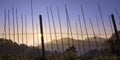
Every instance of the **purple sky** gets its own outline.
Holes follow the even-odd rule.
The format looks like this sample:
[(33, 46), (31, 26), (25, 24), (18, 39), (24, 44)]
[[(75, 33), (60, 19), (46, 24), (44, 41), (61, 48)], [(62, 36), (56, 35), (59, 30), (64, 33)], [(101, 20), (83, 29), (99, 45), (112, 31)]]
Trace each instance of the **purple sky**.
[[(39, 22), (39, 18), (38, 17), (40, 13), (43, 17), (43, 23), (45, 27), (45, 25), (47, 26), (45, 30), (44, 28), (44, 31), (49, 33), (48, 21), (47, 14), (47, 7), (49, 8), (51, 5), (53, 12), (54, 18), (57, 31), (58, 33), (59, 31), (59, 25), (57, 13), (57, 9), (56, 7), (58, 6), (60, 11), (60, 15), (61, 19), (63, 32), (66, 32), (66, 20), (65, 7), (64, 7), (66, 3), (68, 11), (72, 27), (73, 33), (76, 33), (75, 23), (77, 23), (79, 26), (78, 20), (78, 16), (79, 14), (82, 22), (83, 28), (82, 27), (83, 31), (85, 29), (84, 27), (82, 15), (81, 10), (81, 5), (82, 5), (84, 10), (86, 22), (87, 24), (87, 28), (90, 30), (87, 32), (92, 33), (90, 24), (89, 19), (90, 17), (92, 21), (94, 26), (95, 32), (98, 33), (97, 31), (96, 20), (95, 20), (97, 15), (99, 23), (101, 29), (101, 33), (105, 33), (103, 31), (103, 27), (101, 23), (98, 7), (98, 2), (100, 5), (101, 9), (104, 20), (105, 25), (107, 32), (107, 33), (111, 33), (110, 29), (109, 18), (109, 17), (111, 13), (115, 14), (115, 17), (117, 24), (119, 30), (120, 28), (118, 24), (120, 21), (118, 18), (118, 16), (115, 11), (114, 8), (116, 8), (117, 9), (119, 14), (120, 14), (120, 0), (33, 0), (33, 14), (35, 33), (36, 31), (36, 24), (40, 24), (37, 22)], [(20, 19), (21, 14), (26, 15), (27, 15), (28, 27), (28, 32), (32, 33), (32, 29), (31, 12), (31, 5), (30, 7), (31, 1), (29, 0), (0, 0), (0, 33), (1, 35), (3, 31), (4, 19), (4, 9), (9, 10), (10, 10), (10, 13), (11, 17), (10, 15), (11, 25), (11, 32), (12, 30), (12, 13), (11, 15), (12, 5), (13, 7), (18, 9), (19, 27), (20, 30), (19, 31), (21, 34), (21, 17)], [(52, 32), (54, 31), (53, 29), (53, 25), (50, 26), (52, 26)], [(80, 28), (78, 28), (78, 29), (80, 33)], [(50, 14), (50, 20), (51, 18), (51, 16)], [(52, 24), (52, 20), (51, 20), (51, 24)], [(50, 13), (50, 9), (49, 12)], [(25, 27), (24, 28), (25, 30)]]

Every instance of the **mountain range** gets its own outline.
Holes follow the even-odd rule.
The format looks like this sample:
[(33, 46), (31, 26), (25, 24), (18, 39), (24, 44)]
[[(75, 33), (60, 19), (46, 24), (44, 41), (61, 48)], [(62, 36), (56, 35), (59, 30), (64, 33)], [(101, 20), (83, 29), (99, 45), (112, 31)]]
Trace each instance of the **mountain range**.
[[(96, 49), (99, 50), (101, 49), (103, 44), (106, 39), (104, 38), (95, 37), (91, 37), (91, 39), (90, 37), (88, 42), (88, 38), (84, 40), (80, 40), (71, 38), (64, 38), (56, 40), (52, 40), (52, 41), (45, 44), (45, 48), (46, 50), (54, 52), (55, 51), (63, 52), (64, 51), (69, 47), (73, 45), (76, 49), (78, 53), (79, 54), (83, 54), (88, 52), (88, 51)], [(57, 49), (57, 47), (58, 47), (58, 48)], [(90, 49), (90, 47), (91, 47), (91, 48)], [(63, 51), (63, 49), (64, 49), (64, 50)]]
[[(91, 53), (95, 54), (95, 52), (100, 51), (98, 50), (104, 49), (104, 45), (106, 40), (109, 40), (104, 38), (94, 37), (90, 37), (83, 40), (74, 39), (72, 38), (66, 38), (68, 37), (60, 39), (49, 41), (51, 42), (45, 43), (45, 50), (46, 54), (51, 54), (53, 52), (59, 52), (59, 53), (63, 52), (70, 47), (73, 46), (76, 48), (77, 54), (83, 55), (85, 54), (89, 55), (87, 54), (93, 54)], [(8, 39), (0, 38), (0, 55), (23, 55), (27, 56), (25, 55), (34, 56), (40, 56), (42, 51), (41, 50), (41, 46), (40, 48), (37, 46), (33, 46), (35, 47), (31, 46), (28, 46), (24, 44), (20, 44), (20, 45), (15, 42), (12, 42), (14, 41)], [(114, 34), (108, 39), (113, 39), (116, 38), (115, 34)], [(119, 35), (120, 37), (120, 34)]]
[(22, 56), (20, 55), (29, 56), (27, 55), (32, 56), (38, 56), (41, 54), (37, 54), (41, 52), (41, 49), (37, 48), (39, 47), (28, 46), (24, 44), (22, 44), (18, 45), (17, 43), (12, 41), (12, 40), (1, 38), (0, 39), (0, 55), (15, 55)]

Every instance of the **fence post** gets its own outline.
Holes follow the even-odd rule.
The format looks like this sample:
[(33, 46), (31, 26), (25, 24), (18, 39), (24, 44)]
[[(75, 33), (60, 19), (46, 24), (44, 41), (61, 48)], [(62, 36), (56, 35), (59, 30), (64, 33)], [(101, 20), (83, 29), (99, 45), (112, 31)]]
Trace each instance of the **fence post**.
[(117, 46), (115, 47), (119, 49), (116, 49), (116, 53), (119, 57), (120, 53), (120, 50), (119, 45), (120, 47), (119, 40), (119, 35), (117, 29), (116, 22), (115, 24), (115, 19), (113, 14), (111, 14), (111, 16), (112, 20), (115, 33), (117, 41), (115, 41), (115, 43)]
[(44, 42), (43, 29), (42, 21), (42, 17), (43, 16), (39, 15), (39, 20), (40, 24), (39, 22), (40, 26), (41, 39), (42, 51), (42, 60), (46, 60), (45, 57), (45, 53)]

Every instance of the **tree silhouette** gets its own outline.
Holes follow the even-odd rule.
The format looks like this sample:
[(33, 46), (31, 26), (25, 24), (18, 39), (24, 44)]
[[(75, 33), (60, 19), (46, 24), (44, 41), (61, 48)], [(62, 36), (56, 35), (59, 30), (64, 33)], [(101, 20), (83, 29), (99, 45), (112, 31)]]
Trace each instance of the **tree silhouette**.
[(77, 53), (76, 55), (77, 52), (75, 47), (74, 46), (73, 44), (72, 46), (65, 50), (65, 60), (75, 60), (75, 57), (77, 57)]
[[(105, 42), (107, 49), (106, 47), (107, 51), (111, 54), (114, 54), (115, 55), (119, 53), (120, 42), (120, 40), (117, 39), (115, 34), (113, 34), (110, 39), (109, 39)], [(120, 34), (120, 30), (118, 33)], [(119, 34), (119, 36), (120, 36), (120, 35)], [(119, 54), (119, 55), (120, 55), (120, 54)]]

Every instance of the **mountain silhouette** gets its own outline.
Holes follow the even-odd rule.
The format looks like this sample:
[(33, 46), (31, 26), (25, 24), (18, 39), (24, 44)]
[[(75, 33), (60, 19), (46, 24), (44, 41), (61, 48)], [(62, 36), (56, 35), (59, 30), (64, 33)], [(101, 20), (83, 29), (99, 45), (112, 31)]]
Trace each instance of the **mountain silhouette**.
[[(56, 43), (56, 40), (53, 40), (49, 42), (45, 43), (45, 46), (46, 54), (51, 54), (51, 53), (56, 51), (60, 53), (63, 51), (62, 43), (64, 47), (64, 51), (70, 47), (73, 46), (76, 48), (77, 52), (77, 53), (83, 55), (83, 54), (87, 55), (86, 54), (88, 55), (92, 53), (93, 54), (94, 54), (100, 50), (100, 49), (104, 49), (104, 46), (102, 45), (106, 44), (106, 40), (109, 40), (107, 39), (98, 37), (89, 37), (89, 41), (88, 43), (88, 38), (84, 39), (85, 40), (80, 40), (66, 37), (65, 38), (59, 39), (57, 41), (58, 43), (58, 47)], [(0, 54), (3, 55), (18, 55), (22, 56), (20, 55), (29, 56), (41, 56), (41, 49), (39, 47), (35, 46), (34, 47), (32, 46), (28, 46), (24, 44), (20, 44), (20, 45), (15, 42), (12, 42), (14, 41), (8, 39), (0, 38)], [(111, 39), (115, 38), (115, 34), (114, 34), (108, 39)], [(91, 51), (90, 49), (89, 42), (91, 46)], [(58, 50), (60, 51), (57, 51), (57, 47), (60, 49)], [(119, 31), (119, 35), (120, 37), (120, 33)], [(63, 43), (62, 41), (63, 39)], [(52, 41), (52, 45), (51, 43)], [(68, 43), (69, 41), (69, 45)], [(53, 47), (53, 51), (52, 49)], [(84, 50), (85, 48), (85, 52)]]
[(42, 50), (37, 47), (29, 46), (28, 46), (24, 44), (22, 44), (18, 45), (17, 43), (12, 41), (13, 40), (3, 39), (5, 38), (0, 38), (0, 54), (3, 55), (13, 55), (22, 56), (20, 55), (25, 56), (29, 56), (27, 55), (32, 56), (40, 56), (40, 52)]
[[(95, 37), (90, 37), (89, 40), (90, 40), (89, 43), (87, 39), (89, 38), (84, 39), (86, 40), (81, 40), (69, 38), (66, 37), (66, 38), (59, 39), (57, 40), (58, 44), (59, 51), (62, 52), (63, 49), (62, 44), (62, 39), (63, 41), (64, 51), (71, 46), (72, 46), (73, 44), (76, 49), (78, 53), (79, 54), (83, 54), (87, 53), (90, 49), (88, 48), (90, 47), (89, 44), (90, 42), (91, 48), (92, 50), (97, 49), (96, 47), (98, 47), (99, 49), (97, 50), (101, 49), (103, 44), (106, 39), (105, 38), (101, 38), (97, 37), (93, 38)], [(52, 47), (54, 51), (56, 51), (57, 49), (57, 47), (56, 40), (53, 40), (45, 44), (45, 49), (51, 51), (52, 51)], [(96, 43), (95, 38), (96, 38), (97, 42), (97, 46), (96, 45)], [(83, 52), (84, 50), (85, 47), (85, 52)], [(101, 39), (102, 42), (100, 42)], [(51, 44), (52, 41), (52, 46)], [(69, 41), (69, 45), (68, 43)], [(83, 44), (84, 42), (84, 46)], [(69, 40), (68, 41), (68, 39), (69, 39)], [(83, 47), (84, 47), (84, 48), (83, 49)], [(80, 49), (79, 50), (79, 48), (80, 48)]]

